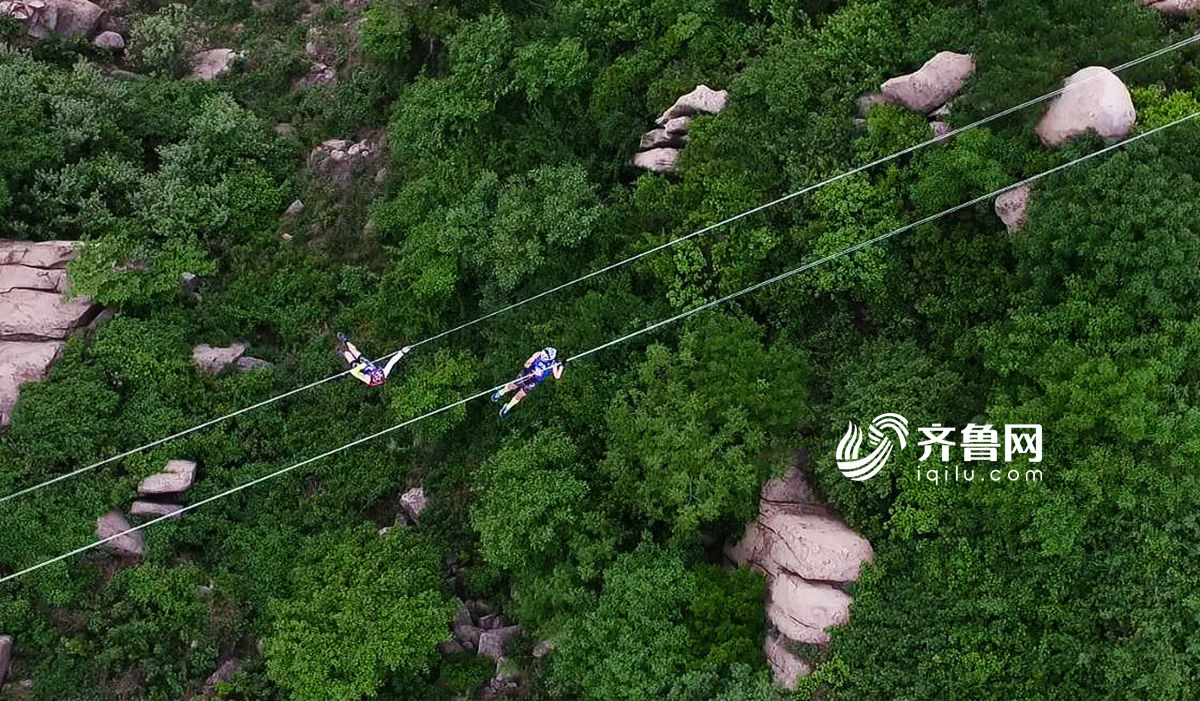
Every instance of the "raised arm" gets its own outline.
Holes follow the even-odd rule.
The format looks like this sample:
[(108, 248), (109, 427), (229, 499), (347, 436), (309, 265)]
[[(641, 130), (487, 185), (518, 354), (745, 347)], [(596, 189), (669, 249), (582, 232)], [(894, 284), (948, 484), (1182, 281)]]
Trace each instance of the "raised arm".
[(564, 366), (561, 362), (555, 364), (552, 368), (552, 372), (555, 379), (559, 379), (563, 374), (564, 370)]
[(529, 368), (540, 356), (542, 352), (538, 351), (532, 354), (524, 363), (524, 368)]

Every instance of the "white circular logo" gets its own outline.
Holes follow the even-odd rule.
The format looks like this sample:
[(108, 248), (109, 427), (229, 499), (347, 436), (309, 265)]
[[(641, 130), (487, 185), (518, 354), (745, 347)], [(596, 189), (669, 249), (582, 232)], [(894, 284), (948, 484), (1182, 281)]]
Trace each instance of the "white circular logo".
[(859, 457), (860, 449), (863, 439), (861, 430), (853, 423), (849, 423), (848, 430), (837, 446), (836, 457), (839, 468), (846, 477), (856, 481), (864, 481), (876, 475), (882, 468), (891, 455), (894, 443), (893, 439), (887, 432), (894, 433), (900, 449), (905, 449), (908, 432), (908, 420), (899, 414), (888, 413), (877, 416), (868, 426), (867, 439), (872, 451), (864, 457)]

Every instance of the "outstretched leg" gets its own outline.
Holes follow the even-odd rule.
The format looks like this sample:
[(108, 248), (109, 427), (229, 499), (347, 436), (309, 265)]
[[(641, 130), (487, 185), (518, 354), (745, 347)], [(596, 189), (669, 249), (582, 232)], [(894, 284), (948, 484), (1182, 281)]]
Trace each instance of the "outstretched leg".
[(500, 416), (504, 417), (527, 396), (527, 392), (523, 389), (519, 389), (509, 402), (500, 410)]
[(360, 359), (361, 355), (360, 351), (350, 342), (346, 341), (342, 350), (342, 354), (347, 363), (353, 365)]

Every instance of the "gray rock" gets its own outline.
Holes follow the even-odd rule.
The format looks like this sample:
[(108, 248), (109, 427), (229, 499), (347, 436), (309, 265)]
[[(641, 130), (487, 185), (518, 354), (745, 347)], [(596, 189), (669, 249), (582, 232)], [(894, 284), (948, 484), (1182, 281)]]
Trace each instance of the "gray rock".
[(272, 363), (261, 359), (249, 356), (244, 356), (237, 359), (233, 364), (236, 369), (241, 372), (247, 372), (253, 370), (272, 367)]
[(491, 630), (503, 627), (503, 618), (498, 614), (493, 613), (483, 616), (479, 619), (478, 626), (484, 630)]
[(12, 637), (8, 635), (0, 635), (0, 687), (2, 687), (8, 672), (10, 666), (12, 645), (13, 641)]
[(532, 654), (535, 659), (540, 659), (550, 654), (554, 649), (552, 644), (548, 641), (539, 641), (533, 646)]
[(686, 133), (673, 133), (669, 132), (664, 128), (658, 128), (646, 133), (641, 139), (638, 146), (639, 150), (646, 150), (658, 148), (672, 148), (679, 149), (686, 146), (688, 139)]
[(400, 499), (400, 505), (405, 514), (413, 523), (417, 523), (420, 517), (427, 505), (427, 499), (422, 488), (416, 487), (405, 492)]
[(138, 484), (138, 494), (142, 496), (180, 493), (189, 489), (195, 479), (197, 465), (194, 461), (186, 460), (170, 460), (161, 472), (148, 476)]
[(293, 138), (297, 135), (294, 126), (289, 123), (278, 123), (275, 127), (275, 133), (278, 138), (288, 139)]
[(498, 661), (503, 656), (505, 644), (511, 639), (521, 633), (521, 627), (516, 625), (483, 631), (479, 636), (478, 653)]
[(219, 48), (198, 52), (191, 57), (191, 66), (190, 77), (198, 80), (211, 81), (228, 72), (236, 61), (242, 58), (241, 54), (231, 49), (225, 48)]
[(293, 218), (299, 215), (304, 209), (304, 203), (299, 199), (295, 199), (288, 207), (285, 212), (285, 215), (290, 218)]
[(474, 621), (472, 615), (468, 607), (465, 603), (459, 607), (452, 622), (452, 626), (470, 626), (474, 625)]
[(149, 516), (156, 517), (174, 514), (182, 509), (181, 505), (155, 502), (143, 500), (138, 500), (133, 502), (130, 508), (130, 515), (135, 516)]
[(99, 48), (115, 52), (123, 51), (125, 47), (125, 40), (121, 35), (113, 31), (104, 31), (97, 35), (93, 40), (93, 44)]
[(140, 557), (144, 551), (144, 541), (141, 531), (125, 533), (131, 526), (119, 509), (114, 508), (98, 519), (95, 533), (99, 539), (104, 540), (113, 538), (104, 545), (119, 555), (134, 557)]
[(945, 137), (952, 132), (951, 126), (947, 123), (943, 121), (934, 121), (929, 123), (934, 137), (941, 139)]
[(477, 627), (473, 625), (458, 625), (453, 626), (453, 632), (454, 638), (460, 642), (473, 648), (478, 646), (483, 632)]
[(193, 350), (193, 360), (202, 372), (209, 374), (217, 374), (242, 357), (247, 347), (244, 343), (235, 343), (227, 347), (215, 347), (204, 344), (197, 345)]
[(460, 653), (466, 650), (464, 646), (456, 640), (452, 639), (443, 642), (439, 644), (439, 651), (445, 655), (450, 655)]
[(241, 662), (236, 659), (230, 659), (222, 663), (215, 672), (208, 677), (202, 689), (201, 693), (205, 696), (210, 696), (216, 693), (219, 684), (231, 681), (241, 668)]
[(190, 294), (197, 294), (202, 281), (201, 277), (193, 273), (186, 272), (181, 275), (180, 289), (185, 293)]

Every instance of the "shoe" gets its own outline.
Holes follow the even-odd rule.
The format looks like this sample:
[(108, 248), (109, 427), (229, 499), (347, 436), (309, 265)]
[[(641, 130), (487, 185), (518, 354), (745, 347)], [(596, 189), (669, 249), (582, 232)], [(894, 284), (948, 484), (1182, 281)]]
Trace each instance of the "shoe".
[(507, 418), (510, 412), (510, 409), (508, 405), (504, 405), (500, 410), (499, 414), (502, 419)]
[(503, 387), (494, 393), (491, 397), (491, 402), (495, 403), (499, 401), (503, 398)]
[(346, 344), (348, 341), (348, 337), (345, 333), (337, 332), (337, 338), (341, 344)]

